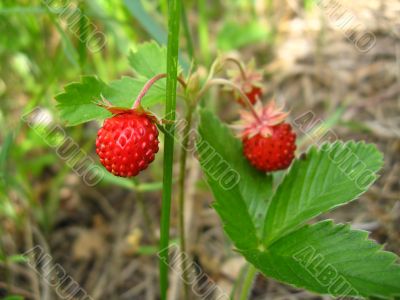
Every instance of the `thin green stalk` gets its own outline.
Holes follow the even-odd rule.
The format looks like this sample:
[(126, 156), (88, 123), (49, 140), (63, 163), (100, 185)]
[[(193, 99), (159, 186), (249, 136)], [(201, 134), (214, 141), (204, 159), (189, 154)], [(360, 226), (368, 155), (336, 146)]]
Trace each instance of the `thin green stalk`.
[(160, 254), (160, 288), (161, 300), (167, 300), (168, 278), (168, 253), (169, 239), (170, 217), (172, 190), (172, 178), (174, 150), (174, 137), (175, 129), (174, 127), (176, 104), (177, 70), (179, 43), (179, 32), (181, 9), (181, 0), (169, 0), (169, 7), (168, 32), (167, 61), (167, 78), (166, 101), (165, 117), (168, 122), (165, 127), (167, 134), (165, 135), (164, 150), (163, 179), (163, 189), (162, 200), (160, 249), (159, 256)]
[(251, 290), (253, 286), (254, 281), (257, 274), (257, 269), (251, 264), (249, 264), (249, 267), (244, 281), (243, 284), (240, 295), (239, 300), (247, 300), (250, 295)]
[[(185, 198), (186, 170), (188, 149), (190, 138), (190, 130), (192, 122), (193, 112), (193, 107), (189, 103), (185, 121), (185, 127), (183, 133), (183, 139), (182, 143), (180, 161), (179, 186), (179, 219), (180, 241), (180, 249), (181, 253), (186, 253), (186, 241), (185, 230), (184, 207)], [(189, 280), (189, 276), (187, 268), (187, 260), (183, 258), (182, 262), (184, 295), (184, 299), (189, 299), (190, 290), (188, 284)]]
[(235, 299), (236, 295), (238, 294), (241, 287), (241, 283), (243, 282), (245, 277), (247, 273), (247, 265), (244, 265), (240, 270), (239, 276), (238, 277), (235, 281), (231, 290), (230, 294), (229, 299)]
[[(190, 139), (189, 135), (192, 122), (193, 112), (194, 107), (188, 102), (187, 111), (185, 121), (185, 125), (181, 150), (180, 161), (180, 170), (178, 182), (179, 186), (179, 215), (180, 249), (181, 253), (186, 253), (185, 218), (184, 219), (185, 213), (185, 195), (186, 175), (187, 155), (187, 151)], [(192, 64), (196, 64), (194, 56), (194, 50), (193, 41), (187, 16), (185, 4), (182, 3), (181, 13), (183, 29), (185, 36), (188, 54), (191, 60)], [(190, 298), (189, 276), (187, 268), (187, 260), (183, 259), (182, 262), (183, 291), (185, 300), (189, 300)]]

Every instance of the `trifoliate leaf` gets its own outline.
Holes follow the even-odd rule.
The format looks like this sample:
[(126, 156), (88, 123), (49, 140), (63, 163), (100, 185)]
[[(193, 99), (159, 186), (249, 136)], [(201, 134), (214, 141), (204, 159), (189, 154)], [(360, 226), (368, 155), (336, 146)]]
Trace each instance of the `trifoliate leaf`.
[[(65, 92), (61, 93), (55, 97), (58, 103), (57, 107), (60, 109), (61, 118), (70, 126), (76, 125), (96, 119), (102, 119), (111, 115), (105, 109), (94, 105), (103, 97), (110, 101), (113, 105), (130, 108), (147, 81), (158, 74), (166, 73), (167, 52), (166, 47), (162, 47), (153, 41), (139, 45), (136, 51), (131, 53), (129, 57), (129, 61), (134, 70), (136, 77), (125, 77), (107, 84), (95, 76), (83, 76), (81, 82), (76, 82), (69, 84), (64, 87)], [(159, 79), (148, 91), (141, 103), (143, 107), (148, 108), (158, 103), (165, 101), (166, 91), (166, 79)]]
[(296, 229), (312, 218), (355, 199), (366, 190), (377, 178), (377, 172), (382, 166), (382, 156), (375, 146), (370, 144), (350, 142), (345, 143), (337, 142), (331, 144), (325, 144), (318, 150), (314, 147), (302, 158), (296, 160), (273, 196), (265, 220), (264, 236), (266, 245)]
[(329, 294), (334, 296), (369, 297), (375, 297), (391, 299), (400, 296), (400, 265), (394, 262), (399, 259), (395, 254), (381, 250), (381, 246), (372, 241), (367, 239), (368, 233), (364, 231), (351, 230), (349, 226), (341, 224), (335, 225), (332, 221), (328, 220), (311, 225), (307, 225), (274, 242), (264, 251), (255, 250), (241, 251), (245, 258), (265, 274), (278, 280), (292, 285), (322, 294)]
[[(166, 73), (167, 65), (167, 49), (165, 46), (161, 46), (154, 41), (142, 43), (138, 46), (136, 51), (131, 51), (128, 58), (129, 62), (135, 73), (139, 77), (143, 77), (149, 79), (159, 74)], [(178, 76), (182, 71), (182, 67), (178, 64)]]
[(136, 51), (132, 51), (129, 56), (129, 62), (138, 77), (151, 78), (157, 74), (166, 73), (167, 51), (166, 47), (158, 45), (156, 42), (152, 41), (153, 42), (147, 42), (139, 45)]
[[(146, 79), (141, 78), (123, 77), (122, 79), (111, 82), (110, 85), (111, 90), (108, 92), (109, 98), (108, 100), (117, 106), (132, 107), (133, 104), (136, 98), (146, 83)], [(143, 107), (148, 108), (158, 103), (165, 101), (165, 89), (163, 85), (165, 86), (165, 79), (161, 79), (160, 81), (153, 85), (142, 99), (141, 104)]]
[(72, 126), (98, 118), (104, 118), (110, 114), (104, 109), (95, 105), (109, 88), (102, 80), (94, 76), (83, 76), (81, 82), (70, 83), (64, 87), (65, 92), (62, 93), (55, 96), (56, 101), (58, 102), (57, 107), (60, 111), (61, 118), (66, 122), (68, 126)]
[[(96, 105), (103, 97), (112, 103), (112, 105), (130, 108), (146, 82), (146, 80), (142, 78), (123, 77), (122, 79), (111, 82), (109, 85), (105, 83), (97, 77), (93, 76), (83, 76), (80, 82), (73, 83), (69, 84), (64, 87), (65, 91), (54, 98), (58, 101), (57, 107), (60, 111), (61, 118), (65, 121), (68, 126), (73, 126), (96, 119), (101, 120), (111, 115), (107, 110)], [(165, 89), (157, 85), (151, 88), (142, 100), (142, 106), (149, 107), (157, 103), (164, 101), (165, 95)]]

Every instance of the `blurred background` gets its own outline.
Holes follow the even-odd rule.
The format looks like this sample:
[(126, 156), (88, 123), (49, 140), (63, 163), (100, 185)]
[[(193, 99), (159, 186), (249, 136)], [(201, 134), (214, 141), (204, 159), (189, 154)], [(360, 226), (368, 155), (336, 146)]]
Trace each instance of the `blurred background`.
[[(41, 117), (63, 129), (62, 135), (70, 137), (99, 165), (94, 151), (96, 134), (100, 124), (92, 122), (74, 127), (66, 127), (59, 118), (54, 97), (68, 83), (80, 80), (81, 75), (95, 74), (107, 82), (133, 73), (129, 68), (127, 56), (139, 43), (153, 39), (162, 44), (166, 42), (167, 1), (111, 0), (76, 1), (0, 0), (0, 299), (64, 299), (55, 286), (46, 282), (42, 275), (59, 264), (75, 283), (95, 299), (158, 299), (158, 274), (157, 251), (159, 228), (162, 169), (160, 154), (151, 167), (134, 180), (122, 179), (109, 175), (94, 187), (86, 185), (56, 151), (53, 142), (22, 117), (36, 107), (41, 107)], [(265, 74), (266, 99), (274, 96), (291, 110), (292, 121), (307, 116), (329, 128), (342, 140), (355, 139), (376, 143), (385, 156), (385, 164), (378, 182), (359, 200), (328, 215), (339, 222), (351, 222), (355, 227), (370, 231), (375, 239), (392, 252), (400, 253), (400, 0), (357, 0), (349, 1), (327, 0), (276, 0), (184, 1), (187, 21), (182, 26), (181, 59), (188, 61), (192, 52), (199, 66), (208, 67), (218, 53), (228, 53), (249, 61), (253, 58)], [(200, 267), (222, 290), (230, 292), (244, 264), (224, 235), (217, 215), (211, 207), (212, 197), (203, 179), (195, 156), (191, 155), (189, 160), (186, 208), (189, 252)], [(329, 299), (284, 285), (259, 275), (250, 299)], [(233, 119), (237, 108), (222, 90), (212, 90), (208, 100), (222, 118)], [(36, 245), (51, 258), (37, 273), (22, 255)], [(318, 126), (298, 128), (301, 152), (318, 138)], [(171, 299), (179, 299), (180, 279), (171, 271)], [(171, 237), (177, 239), (177, 203), (173, 203)], [(185, 33), (190, 32), (194, 47), (187, 43)], [(214, 293), (209, 299), (216, 299), (218, 295)]]

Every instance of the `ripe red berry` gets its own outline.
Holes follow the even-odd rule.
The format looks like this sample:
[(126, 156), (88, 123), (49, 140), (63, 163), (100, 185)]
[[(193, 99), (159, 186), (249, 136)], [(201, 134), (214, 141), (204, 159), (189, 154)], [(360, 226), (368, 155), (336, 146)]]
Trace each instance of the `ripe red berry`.
[(243, 150), (246, 157), (253, 166), (259, 170), (266, 172), (276, 171), (288, 168), (294, 158), (294, 153), (296, 149), (295, 140), (296, 140), (296, 136), (292, 129), (291, 125), (287, 123), (282, 123), (271, 127), (272, 135), (268, 137), (258, 134), (252, 137), (243, 137)]
[(147, 168), (149, 164), (154, 160), (155, 156), (159, 149), (158, 144), (158, 130), (151, 117), (144, 112), (133, 110), (126, 110), (111, 117), (105, 120), (103, 127), (99, 129), (96, 142), (96, 151), (104, 167), (110, 172), (117, 176), (126, 177), (136, 176), (141, 171)]
[(253, 112), (245, 111), (241, 111), (241, 120), (237, 128), (241, 129), (241, 136), (243, 144), (243, 152), (245, 156), (254, 167), (261, 171), (270, 172), (288, 168), (293, 160), (296, 148), (296, 136), (290, 124), (283, 122), (288, 114), (275, 106), (275, 102), (273, 101), (263, 107), (259, 102), (254, 106)]

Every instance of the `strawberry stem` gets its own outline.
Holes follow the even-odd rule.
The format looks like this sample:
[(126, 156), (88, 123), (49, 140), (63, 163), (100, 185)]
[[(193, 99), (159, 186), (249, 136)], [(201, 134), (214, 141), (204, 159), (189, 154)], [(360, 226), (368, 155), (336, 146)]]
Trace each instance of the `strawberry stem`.
[[(135, 109), (139, 107), (141, 103), (142, 98), (146, 95), (149, 90), (153, 85), (155, 83), (159, 80), (167, 77), (167, 75), (166, 73), (162, 73), (153, 77), (148, 81), (146, 83), (140, 92), (135, 101), (132, 108)], [(183, 78), (179, 77), (177, 79), (184, 89), (186, 89), (187, 85)]]
[(226, 79), (222, 78), (216, 78), (209, 80), (204, 86), (197, 96), (195, 100), (196, 104), (212, 85), (224, 85), (229, 86), (235, 90), (240, 96), (242, 98), (252, 114), (253, 114), (256, 120), (260, 123), (262, 123), (261, 119), (260, 118), (254, 108), (246, 94), (241, 90), (241, 88), (232, 82)]
[(237, 59), (233, 57), (227, 57), (223, 60), (229, 62), (233, 62), (237, 66), (239, 70), (243, 80), (245, 81), (247, 80), (247, 76), (245, 70), (245, 69), (242, 62)]
[(222, 68), (225, 63), (226, 62), (230, 62), (228, 61), (235, 63), (238, 68), (239, 68), (242, 79), (246, 81), (247, 79), (247, 75), (245, 71), (245, 69), (241, 61), (233, 57), (217, 57), (219, 58), (215, 59), (210, 69), (209, 75), (206, 81), (208, 82), (214, 75), (216, 73), (222, 69)]

